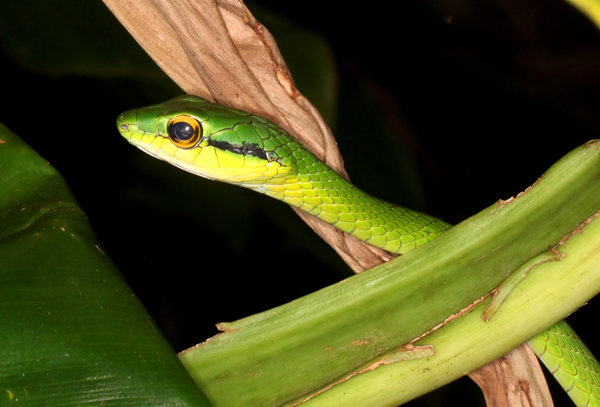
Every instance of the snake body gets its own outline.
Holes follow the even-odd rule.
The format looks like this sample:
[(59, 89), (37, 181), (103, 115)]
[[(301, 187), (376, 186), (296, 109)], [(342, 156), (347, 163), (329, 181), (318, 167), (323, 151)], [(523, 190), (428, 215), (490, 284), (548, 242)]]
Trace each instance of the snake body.
[[(121, 134), (132, 144), (151, 155), (202, 177), (242, 186), (270, 196), (303, 210), (348, 233), (372, 245), (391, 252), (404, 254), (438, 237), (451, 226), (442, 220), (380, 200), (360, 190), (335, 172), (281, 128), (265, 119), (248, 113), (214, 104), (195, 96), (184, 95), (161, 104), (127, 111), (118, 117), (117, 126)], [(591, 353), (566, 322), (561, 321), (528, 342), (577, 406), (600, 406), (600, 366)]]

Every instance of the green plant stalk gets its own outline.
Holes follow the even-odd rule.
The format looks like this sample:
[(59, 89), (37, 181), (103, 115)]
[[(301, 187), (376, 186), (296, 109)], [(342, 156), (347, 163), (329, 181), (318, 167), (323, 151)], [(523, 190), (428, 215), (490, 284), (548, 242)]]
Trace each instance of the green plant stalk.
[[(600, 209), (599, 143), (587, 143), (567, 155), (557, 163), (532, 187), (512, 201), (498, 203), (456, 226), (434, 241), (393, 261), (275, 309), (236, 322), (219, 325), (225, 332), (181, 354), (181, 359), (214, 406), (261, 406), (282, 405), (308, 396), (349, 375), (387, 353), (412, 340), (491, 291), (513, 271), (528, 260), (554, 246), (565, 236)], [(284, 267), (284, 265), (269, 265), (267, 256), (264, 261), (264, 267)], [(493, 358), (476, 362), (480, 367)], [(494, 356), (504, 354), (509, 348), (505, 348)]]
[(489, 322), (483, 322), (481, 315), (489, 300), (474, 308), (468, 313), (417, 342), (418, 345), (431, 344), (436, 350), (436, 357), (403, 362), (382, 366), (375, 370), (352, 378), (307, 401), (302, 407), (332, 407), (397, 406), (440, 387), (462, 376), (503, 355), (580, 307), (600, 291), (600, 218), (596, 218), (582, 229), (582, 233), (573, 235), (558, 251), (567, 255), (562, 260), (542, 264), (531, 269), (527, 278), (518, 285)]

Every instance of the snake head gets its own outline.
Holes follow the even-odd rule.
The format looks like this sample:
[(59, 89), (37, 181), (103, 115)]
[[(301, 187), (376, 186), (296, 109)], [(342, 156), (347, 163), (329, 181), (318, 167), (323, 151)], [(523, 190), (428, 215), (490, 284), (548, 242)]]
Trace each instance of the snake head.
[(117, 127), (122, 136), (132, 144), (149, 154), (187, 171), (206, 178), (241, 185), (252, 188), (259, 188), (265, 184), (284, 182), (285, 178), (295, 171), (291, 157), (297, 144), (288, 134), (271, 122), (251, 114), (217, 105), (196, 96), (184, 95), (161, 104), (124, 112), (117, 118)]

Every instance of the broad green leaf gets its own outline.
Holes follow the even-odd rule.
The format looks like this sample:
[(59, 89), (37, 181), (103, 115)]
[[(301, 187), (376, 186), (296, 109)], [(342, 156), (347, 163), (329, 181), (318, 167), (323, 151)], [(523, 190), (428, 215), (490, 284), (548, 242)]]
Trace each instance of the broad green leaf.
[(149, 405), (182, 406), (210, 406), (193, 382), (148, 314), (97, 242), (85, 216), (57, 171), (6, 127), (0, 126), (0, 405), (55, 406), (87, 405), (92, 406), (145, 406)]

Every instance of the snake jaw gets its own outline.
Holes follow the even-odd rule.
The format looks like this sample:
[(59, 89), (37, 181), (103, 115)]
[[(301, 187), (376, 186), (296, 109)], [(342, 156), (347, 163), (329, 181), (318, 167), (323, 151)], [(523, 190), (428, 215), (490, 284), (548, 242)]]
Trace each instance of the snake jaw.
[(135, 146), (139, 149), (148, 154), (152, 156), (168, 163), (176, 167), (185, 171), (201, 177), (207, 179), (215, 181), (219, 179), (216, 177), (211, 177), (210, 174), (198, 171), (198, 169), (193, 165), (187, 164), (167, 154), (163, 151), (152, 146), (136, 140), (130, 139), (130, 143)]

